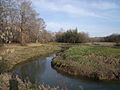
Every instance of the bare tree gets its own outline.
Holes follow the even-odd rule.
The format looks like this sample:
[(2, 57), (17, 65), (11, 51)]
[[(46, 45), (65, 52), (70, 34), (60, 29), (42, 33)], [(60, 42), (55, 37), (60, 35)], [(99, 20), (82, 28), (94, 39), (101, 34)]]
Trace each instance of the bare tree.
[(13, 18), (15, 14), (12, 13), (16, 10), (14, 10), (15, 8), (15, 1), (13, 0), (1, 0), (0, 3), (0, 41), (6, 43), (10, 43), (12, 40), (13, 36), (12, 29), (11, 30), (13, 22)]
[(0, 0), (0, 42), (5, 43), (18, 42), (22, 44), (20, 45), (24, 45), (28, 42), (38, 42), (41, 35), (42, 32), (43, 34), (42, 30), (45, 30), (46, 25), (45, 24), (44, 20), (42, 18), (38, 18), (38, 16), (39, 14), (34, 10), (32, 6), (32, 2), (29, 0)]

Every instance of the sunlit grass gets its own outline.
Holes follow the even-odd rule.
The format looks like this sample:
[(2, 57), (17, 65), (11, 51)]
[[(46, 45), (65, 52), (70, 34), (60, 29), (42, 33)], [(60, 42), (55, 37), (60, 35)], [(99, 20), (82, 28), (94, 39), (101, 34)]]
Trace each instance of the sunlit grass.
[[(120, 77), (119, 74), (120, 67), (119, 69), (120, 63), (119, 64), (120, 60), (120, 48), (118, 47), (112, 47), (96, 46), (79, 45), (77, 45), (73, 47), (68, 49), (69, 50), (63, 51), (65, 52), (60, 55), (61, 56), (56, 57), (53, 61), (53, 66), (54, 66), (59, 69), (63, 70), (63, 68), (65, 72), (69, 72), (70, 74), (74, 74), (81, 75), (89, 77), (94, 77), (93, 72), (94, 73), (97, 73), (97, 77), (100, 79), (116, 79), (116, 78), (118, 79)], [(93, 76), (91, 76), (92, 74)]]

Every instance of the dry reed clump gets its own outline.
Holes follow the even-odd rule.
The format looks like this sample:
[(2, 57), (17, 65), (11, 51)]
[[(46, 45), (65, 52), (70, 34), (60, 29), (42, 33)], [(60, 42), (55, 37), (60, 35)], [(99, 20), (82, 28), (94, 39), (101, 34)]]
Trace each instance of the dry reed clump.
[[(10, 89), (15, 90), (16, 90), (16, 88), (19, 90), (58, 90), (59, 89), (60, 90), (59, 87), (55, 88), (56, 87), (52, 88), (50, 86), (38, 85), (33, 84), (29, 82), (28, 83), (24, 83), (21, 79), (17, 77), (15, 78), (11, 78), (11, 75), (6, 73), (5, 74), (1, 74), (0, 77), (0, 90), (12, 90)], [(9, 85), (12, 84), (13, 84), (14, 85)], [(12, 83), (11, 82), (12, 80)], [(16, 86), (17, 85), (19, 86)]]

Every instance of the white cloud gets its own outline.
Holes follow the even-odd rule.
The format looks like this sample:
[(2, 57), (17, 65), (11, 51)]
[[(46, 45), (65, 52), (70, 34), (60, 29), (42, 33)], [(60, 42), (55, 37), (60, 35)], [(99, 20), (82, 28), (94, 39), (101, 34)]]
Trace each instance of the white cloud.
[(119, 8), (119, 7), (116, 3), (110, 2), (93, 2), (89, 4), (90, 6), (94, 8), (103, 10), (114, 9)]
[[(114, 2), (114, 0), (112, 1), (98, 0), (94, 1), (96, 0), (91, 1), (93, 0), (60, 0), (61, 1), (65, 3), (68, 3), (80, 6), (81, 7), (91, 8), (92, 7), (96, 9), (100, 9), (104, 10), (109, 9), (115, 9), (120, 7), (120, 5)], [(59, 1), (59, 0), (55, 0), (58, 1)]]
[[(87, 29), (89, 28), (85, 28), (88, 26), (84, 25), (81, 25), (76, 23), (64, 22), (48, 22), (46, 23), (47, 25), (47, 30), (54, 31), (52, 32), (57, 32), (62, 28), (65, 30), (79, 28), (77, 29), (81, 31), (79, 32), (91, 32)], [(94, 32), (93, 29), (92, 31)]]
[(65, 29), (66, 30), (71, 28), (75, 28), (75, 25), (67, 22), (66, 23), (64, 22), (59, 23), (61, 22), (47, 22), (47, 30), (50, 30), (54, 32), (58, 32), (60, 29), (61, 28)]
[[(77, 0), (50, 0), (52, 1), (46, 0), (33, 0), (33, 2), (34, 6), (38, 9), (36, 10), (41, 10), (49, 12), (58, 12), (68, 14), (69, 16), (76, 17), (85, 16), (89, 16), (103, 18), (103, 19), (110, 18), (109, 16), (111, 15), (107, 14), (107, 12), (103, 12), (98, 10), (109, 10), (119, 8), (119, 7), (116, 3), (112, 2), (100, 1), (93, 1), (95, 2), (91, 1)], [(95, 10), (92, 9), (97, 9)], [(105, 17), (104, 15), (105, 13)]]
[(59, 11), (70, 14), (77, 16), (89, 16), (102, 17), (98, 15), (93, 12), (90, 12), (82, 8), (73, 6), (74, 5), (67, 4), (65, 5), (61, 8), (60, 7)]
[[(58, 3), (58, 0), (57, 0), (54, 2), (46, 0), (37, 0), (33, 1), (35, 7), (40, 10), (44, 10), (48, 11), (59, 12), (65, 13), (69, 15), (77, 17), (82, 16), (90, 16), (99, 17), (103, 17), (99, 15), (94, 12), (90, 11), (89, 11), (86, 9), (79, 6), (74, 6), (76, 5), (69, 3), (71, 2), (65, 3), (64, 4), (61, 0), (61, 3)], [(81, 3), (80, 5), (82, 5)]]
[[(120, 19), (119, 21), (120, 15), (119, 17), (120, 11), (117, 9), (120, 9), (120, 6), (116, 3), (109, 1), (108, 2), (101, 0), (68, 0), (32, 0), (35, 8), (36, 8), (37, 11), (44, 11), (41, 13), (46, 13), (52, 15), (55, 11), (54, 20), (48, 17), (49, 18), (45, 18), (50, 22), (46, 22), (47, 26), (47, 30), (54, 31), (58, 31), (61, 29), (59, 28), (64, 28), (66, 30), (72, 28), (76, 28), (77, 26), (79, 30), (82, 31), (90, 33), (91, 36), (100, 35), (106, 34), (107, 36), (107, 33), (112, 33), (116, 31), (119, 31), (117, 26), (116, 30), (114, 25), (114, 28), (112, 25), (108, 27), (109, 26), (104, 26), (109, 24), (110, 21), (112, 24), (114, 20), (117, 25), (119, 22), (120, 24)], [(78, 23), (81, 18), (86, 18), (87, 15), (87, 18), (92, 17), (98, 17), (92, 20), (97, 22), (95, 23), (92, 24), (92, 21), (86, 20), (84, 23), (86, 22), (86, 25), (81, 25)], [(66, 20), (59, 20), (62, 18), (57, 16), (60, 16), (57, 14), (65, 15), (66, 13), (65, 19)], [(71, 18), (68, 18), (66, 16), (70, 16), (75, 17), (77, 18), (73, 18), (70, 20), (67, 20)], [(99, 20), (101, 25), (102, 26), (97, 25), (99, 24)], [(89, 23), (90, 23), (93, 25), (92, 27)], [(88, 21), (89, 22), (88, 24), (90, 25), (87, 25), (87, 23)], [(78, 22), (73, 22), (76, 20)], [(81, 17), (81, 16), (85, 16), (86, 17)], [(75, 19), (74, 21), (71, 20)], [(118, 23), (116, 23), (117, 20)], [(44, 16), (46, 17), (48, 16)], [(64, 17), (63, 15), (62, 17)], [(56, 21), (57, 20), (59, 21)], [(60, 21), (62, 22), (59, 22)], [(68, 21), (70, 22), (67, 22)], [(102, 22), (104, 23), (101, 23)]]
[(82, 25), (74, 23), (64, 22), (47, 22), (47, 30), (54, 32), (56, 32), (60, 31), (61, 27), (62, 28), (65, 30), (71, 29), (75, 29), (77, 27), (79, 31), (79, 32), (83, 32), (87, 33), (91, 36), (93, 37), (96, 36), (104, 36), (109, 35), (113, 33), (120, 33), (119, 28), (115, 27), (117, 28), (112, 27), (110, 28), (106, 27), (102, 26), (104, 27), (92, 25)]

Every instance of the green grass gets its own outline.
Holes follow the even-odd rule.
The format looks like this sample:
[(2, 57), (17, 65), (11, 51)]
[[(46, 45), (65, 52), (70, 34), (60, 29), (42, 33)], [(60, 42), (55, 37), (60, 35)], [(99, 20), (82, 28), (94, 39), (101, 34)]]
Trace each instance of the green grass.
[(100, 79), (119, 79), (120, 77), (119, 73), (120, 67), (120, 48), (99, 46), (93, 46), (81, 45), (77, 45), (75, 46), (71, 48), (70, 48), (63, 53), (59, 56), (54, 59), (52, 63), (54, 64), (52, 65), (58, 69), (63, 70), (64, 68), (64, 71), (69, 73), (72, 74), (79, 75), (80, 77), (80, 75), (88, 77), (96, 77)]
[(89, 55), (102, 56), (114, 58), (120, 58), (120, 48), (113, 48), (109, 47), (97, 46), (91, 47), (93, 46), (78, 46), (71, 48), (63, 53), (67, 56), (65, 57), (69, 56), (68, 57), (70, 56), (79, 55)]

